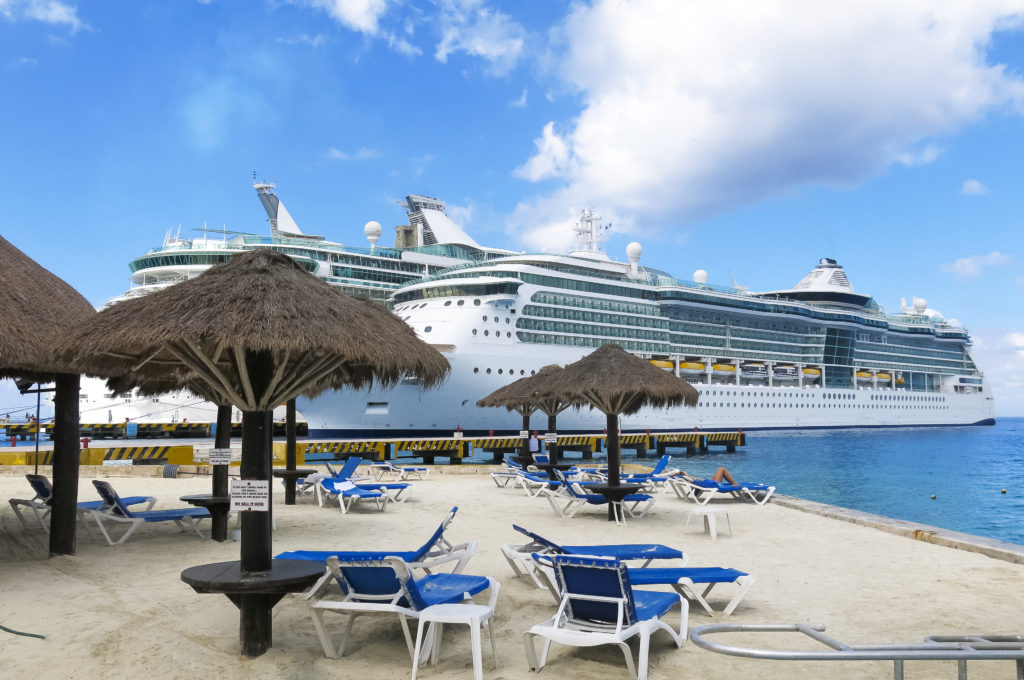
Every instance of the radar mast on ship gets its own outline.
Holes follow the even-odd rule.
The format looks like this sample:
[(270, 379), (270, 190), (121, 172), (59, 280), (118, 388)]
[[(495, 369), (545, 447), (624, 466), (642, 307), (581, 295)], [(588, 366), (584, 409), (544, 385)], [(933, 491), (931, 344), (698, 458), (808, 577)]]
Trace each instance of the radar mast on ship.
[(595, 210), (591, 207), (583, 210), (580, 217), (575, 223), (576, 241), (575, 248), (571, 254), (598, 259), (608, 259), (608, 255), (598, 248), (598, 244), (609, 239), (608, 233), (612, 224), (598, 224), (603, 218), (596, 214)]

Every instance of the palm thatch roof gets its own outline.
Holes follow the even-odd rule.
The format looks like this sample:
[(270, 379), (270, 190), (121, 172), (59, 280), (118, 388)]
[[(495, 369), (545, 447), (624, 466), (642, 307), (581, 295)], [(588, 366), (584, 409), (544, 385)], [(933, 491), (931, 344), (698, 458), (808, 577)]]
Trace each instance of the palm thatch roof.
[(42, 267), (2, 237), (0, 237), (0, 377), (23, 378), (39, 381), (50, 381), (56, 373), (79, 373), (78, 369), (69, 363), (56, 361), (52, 346), (63, 331), (82, 323), (96, 314), (91, 304), (68, 284)]
[(217, 404), (232, 404), (246, 411), (267, 411), (303, 392), (311, 395), (329, 388), (366, 385), (376, 381), (389, 386), (408, 374), (415, 374), (428, 387), (445, 379), (450, 366), (441, 354), (417, 338), (413, 330), (394, 315), (364, 300), (345, 295), (303, 270), (287, 256), (268, 250), (242, 252), (196, 277), (140, 298), (123, 301), (102, 311), (81, 328), (66, 335), (61, 347), (62, 355), (81, 364), (89, 375), (120, 378), (122, 388), (134, 383), (153, 386), (153, 381), (179, 382)]
[(618, 344), (608, 344), (600, 347), (582, 359), (565, 367), (557, 380), (550, 383), (548, 389), (549, 395), (570, 403), (586, 403), (606, 414), (632, 414), (647, 406), (657, 407), (696, 406), (699, 395), (697, 390), (684, 380), (673, 375), (626, 351)]
[(516, 411), (525, 415), (539, 410), (550, 417), (556, 415), (570, 406), (582, 406), (585, 402), (581, 399), (562, 399), (559, 394), (564, 370), (560, 365), (552, 364), (541, 368), (536, 374), (519, 379), (495, 391), (477, 402), (478, 407), (504, 407), (511, 411)]

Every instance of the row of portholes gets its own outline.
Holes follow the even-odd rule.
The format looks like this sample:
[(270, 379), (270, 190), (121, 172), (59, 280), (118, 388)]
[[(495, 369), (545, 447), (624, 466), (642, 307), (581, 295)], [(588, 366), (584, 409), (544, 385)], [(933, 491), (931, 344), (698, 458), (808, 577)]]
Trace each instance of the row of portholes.
[[(742, 408), (746, 407), (785, 408), (810, 408), (814, 407), (821, 408), (825, 407), (832, 408), (837, 408), (841, 407), (846, 408), (902, 408), (894, 404), (833, 404), (777, 403), (758, 404), (756, 403), (739, 403), (713, 402), (709, 403), (705, 402), (699, 402), (698, 407), (738, 407)], [(905, 410), (910, 408), (919, 410), (923, 409), (934, 410), (947, 410), (951, 407), (945, 406), (931, 406), (919, 405), (911, 407), (903, 407)]]
[(754, 392), (745, 395), (736, 391), (718, 390), (712, 390), (705, 392), (701, 392), (702, 395), (715, 396), (719, 395), (724, 396), (745, 396), (757, 398), (758, 397), (765, 398), (770, 396), (775, 397), (786, 397), (813, 398), (817, 394), (813, 392), (797, 392), (782, 394), (774, 394)]
[[(466, 300), (460, 299), (456, 302), (456, 306), (464, 306)], [(480, 299), (473, 299), (473, 306), (480, 306), (481, 304)], [(443, 306), (448, 307), (446, 306), (451, 306), (452, 302), (451, 300), (446, 300)]]
[[(816, 391), (773, 394), (753, 392), (745, 395), (734, 390), (711, 390), (700, 394), (710, 396), (744, 396), (756, 398), (765, 398), (769, 397), (780, 398), (813, 398), (819, 394), (825, 400), (851, 400), (856, 398), (857, 394), (831, 393), (823, 393)], [(934, 403), (945, 402), (946, 398), (942, 396), (898, 395), (870, 395), (871, 401), (929, 402)]]
[[(496, 370), (497, 375), (502, 375), (505, 373), (504, 369), (500, 368)], [(475, 375), (481, 372), (481, 369), (478, 367), (474, 367), (473, 371)], [(508, 369), (507, 374), (510, 375), (515, 375), (515, 369)], [(525, 376), (526, 372), (524, 368), (519, 370), (519, 375)], [(492, 374), (492, 368), (486, 368), (485, 371), (486, 374)], [(534, 370), (530, 370), (530, 375), (533, 375), (537, 372)]]
[[(493, 319), (495, 324), (500, 323), (500, 319), (498, 316), (494, 316)], [(483, 322), (487, 322), (489, 317), (487, 315), (483, 315), (482, 318)], [(510, 318), (506, 316), (505, 321), (506, 324), (510, 324)]]
[[(490, 336), (490, 331), (485, 329), (483, 332), (483, 336)], [(500, 331), (494, 331), (494, 336), (498, 337), (502, 336)], [(474, 328), (472, 331), (472, 335), (477, 335), (479, 330)], [(512, 333), (508, 330), (506, 333), (506, 337), (510, 338)]]

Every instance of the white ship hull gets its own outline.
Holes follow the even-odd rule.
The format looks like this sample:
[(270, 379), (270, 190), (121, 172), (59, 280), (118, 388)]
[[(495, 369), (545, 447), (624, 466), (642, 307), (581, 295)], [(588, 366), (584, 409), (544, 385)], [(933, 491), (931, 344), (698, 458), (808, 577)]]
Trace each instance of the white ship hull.
[[(716, 384), (695, 385), (701, 396), (696, 408), (647, 409), (619, 419), (622, 431), (737, 430), (920, 426), (977, 425), (993, 423), (993, 400), (988, 388), (974, 393), (938, 392), (921, 393), (886, 389), (831, 389), (787, 383), (783, 386)], [(584, 356), (583, 350), (545, 347), (542, 357), (520, 345), (515, 356), (490, 353), (445, 354), (453, 367), (449, 379), (439, 388), (428, 390), (409, 384), (390, 389), (351, 390), (325, 393), (313, 400), (299, 399), (298, 408), (308, 420), (310, 438), (348, 438), (390, 436), (446, 435), (458, 428), (470, 434), (519, 432), (522, 416), (500, 409), (476, 407), (476, 401), (521, 375), (551, 363), (567, 364)], [(605, 414), (587, 409), (568, 410), (557, 416), (559, 432), (601, 432), (605, 426)], [(531, 429), (545, 429), (547, 420), (541, 412), (531, 417)]]

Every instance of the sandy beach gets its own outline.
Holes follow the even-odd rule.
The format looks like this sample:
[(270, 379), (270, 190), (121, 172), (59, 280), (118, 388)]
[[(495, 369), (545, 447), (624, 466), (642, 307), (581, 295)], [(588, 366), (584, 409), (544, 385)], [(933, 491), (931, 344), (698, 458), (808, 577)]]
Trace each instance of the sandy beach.
[[(713, 542), (698, 523), (683, 527), (691, 503), (663, 494), (650, 514), (621, 528), (607, 522), (603, 510), (586, 508), (573, 519), (557, 518), (547, 501), (494, 485), (485, 466), (436, 467), (427, 480), (415, 481), (411, 499), (379, 513), (367, 504), (344, 516), (336, 507), (320, 509), (309, 495), (285, 507), (281, 485), (275, 484), (274, 553), (295, 549), (412, 549), (419, 546), (455, 504), (460, 508), (447, 536), (454, 542), (477, 540), (480, 547), (464, 572), (498, 578), (502, 586), (494, 621), (498, 655), (497, 669), (484, 642), (485, 678), (628, 678), (620, 653), (613, 647), (586, 649), (556, 647), (539, 677), (529, 673), (521, 634), (554, 613), (554, 600), (525, 578), (515, 579), (498, 547), (525, 542), (511, 527), (513, 521), (566, 544), (658, 542), (685, 550), (692, 566), (729, 566), (755, 575), (755, 584), (728, 623), (823, 623), (834, 637), (849, 643), (918, 642), (933, 634), (1023, 634), (1021, 594), (1024, 566), (774, 504), (729, 503), (732, 530)], [(409, 677), (411, 666), (396, 616), (365, 616), (357, 620), (344, 658), (326, 659), (316, 637), (305, 600), (287, 596), (274, 610), (274, 648), (253, 661), (239, 655), (237, 609), (224, 596), (196, 594), (178, 578), (185, 567), (239, 558), (238, 542), (217, 543), (179, 532), (170, 524), (144, 525), (126, 544), (111, 547), (80, 530), (76, 557), (46, 559), (46, 533), (23, 530), (5, 502), (0, 515), (0, 626), (45, 636), (45, 640), (0, 632), (0, 667), (5, 677), (124, 678), (268, 678)], [(707, 652), (688, 642), (678, 650), (666, 634), (651, 640), (651, 679), (773, 677), (891, 678), (892, 664), (881, 662), (785, 662), (746, 660)], [(107, 478), (122, 495), (154, 495), (160, 508), (180, 507), (179, 495), (209, 492), (209, 476), (163, 478), (107, 468), (82, 468), (80, 499), (94, 500), (90, 477)], [(420, 669), (420, 678), (472, 678), (467, 627), (447, 626), (441, 663)], [(20, 469), (0, 470), (0, 498), (27, 498), (32, 495)], [(954, 662), (907, 662), (906, 678), (956, 677)], [(971, 678), (1013, 678), (1012, 661), (970, 662)], [(690, 607), (689, 628), (717, 621), (695, 604)], [(742, 642), (792, 647), (793, 638), (743, 638)], [(710, 599), (719, 609), (732, 594), (730, 585), (721, 585)], [(332, 629), (340, 635), (343, 617), (335, 616)]]

